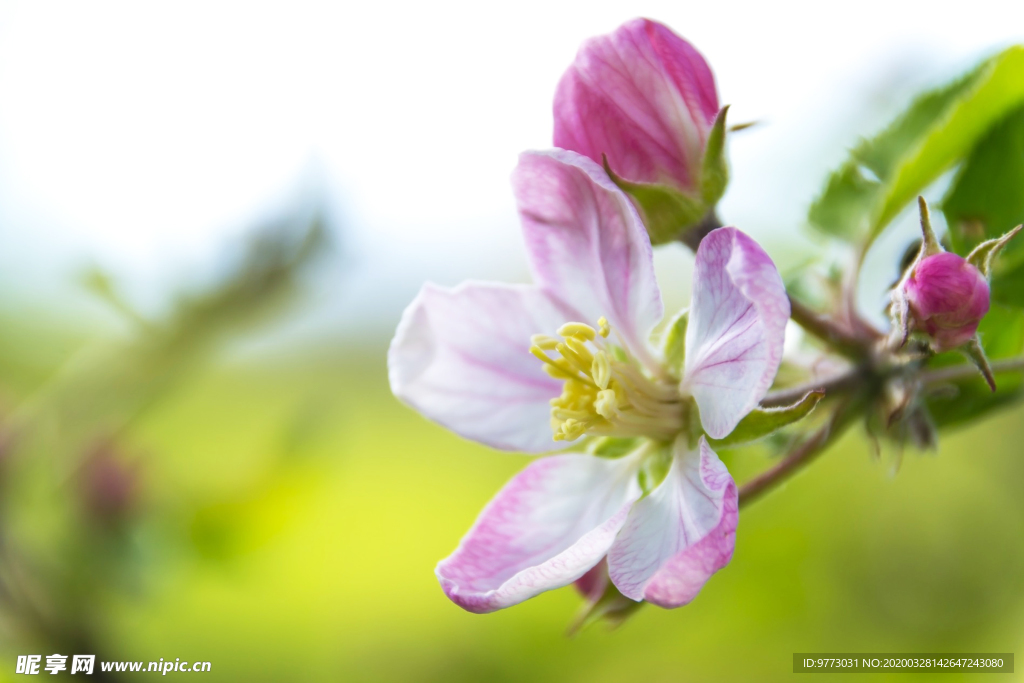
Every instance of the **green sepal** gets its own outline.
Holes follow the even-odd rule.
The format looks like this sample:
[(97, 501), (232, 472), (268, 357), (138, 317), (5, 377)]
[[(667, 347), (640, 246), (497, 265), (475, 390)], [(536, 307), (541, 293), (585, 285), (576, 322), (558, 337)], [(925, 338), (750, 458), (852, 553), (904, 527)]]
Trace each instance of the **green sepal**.
[(704, 203), (707, 208), (713, 207), (720, 200), (724, 193), (729, 179), (728, 167), (725, 153), (726, 119), (729, 107), (727, 104), (719, 111), (707, 140), (702, 161), (701, 178), (701, 190)]
[(582, 630), (602, 621), (614, 628), (620, 625), (646, 603), (639, 601), (635, 601), (621, 594), (609, 579), (603, 593), (597, 600), (588, 601), (580, 611), (567, 630), (567, 636), (574, 636)]
[(994, 376), (977, 334), (966, 344), (959, 348), (978, 369), (987, 383), (991, 391), (995, 392), (997, 387)]
[(920, 218), (920, 222), (922, 233), (922, 242), (918, 258), (919, 259), (938, 254), (944, 251), (932, 227), (931, 222), (929, 209), (926, 201), (922, 196), (918, 196), (918, 203)]
[(825, 395), (824, 391), (818, 390), (810, 392), (797, 402), (789, 406), (777, 408), (756, 408), (740, 421), (730, 434), (721, 439), (709, 439), (709, 444), (713, 447), (731, 447), (751, 442), (768, 436), (791, 424), (795, 423), (810, 414)]
[(635, 183), (623, 179), (615, 174), (610, 167), (607, 157), (603, 157), (604, 169), (615, 184), (635, 201), (639, 208), (643, 222), (648, 232), (652, 245), (664, 244), (676, 240), (684, 230), (698, 223), (708, 211), (704, 203), (668, 186), (659, 184)]
[(623, 438), (619, 437), (600, 437), (591, 442), (588, 447), (588, 452), (592, 455), (603, 458), (612, 459), (620, 458), (633, 452), (642, 444), (643, 440), (638, 437)]
[(638, 482), (645, 496), (654, 490), (667, 476), (673, 460), (673, 449), (671, 443), (660, 443), (644, 460), (638, 472)]
[(992, 261), (1011, 239), (1021, 230), (1022, 226), (1020, 224), (1000, 237), (983, 242), (973, 249), (968, 256), (966, 260), (977, 268), (985, 277), (989, 277), (991, 272)]
[(665, 366), (677, 379), (682, 377), (685, 358), (685, 339), (688, 322), (688, 309), (684, 309), (671, 320), (662, 333), (661, 344)]

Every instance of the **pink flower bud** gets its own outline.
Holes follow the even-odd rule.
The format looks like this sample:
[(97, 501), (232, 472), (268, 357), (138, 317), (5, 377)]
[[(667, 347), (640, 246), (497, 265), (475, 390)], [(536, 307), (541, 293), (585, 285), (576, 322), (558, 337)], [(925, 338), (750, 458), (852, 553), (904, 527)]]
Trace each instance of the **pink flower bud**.
[(631, 20), (609, 35), (588, 39), (558, 85), (554, 105), (554, 145), (589, 157), (600, 164), (605, 154), (612, 170), (627, 182), (664, 184), (688, 194), (700, 191), (702, 157), (719, 108), (714, 78), (708, 65), (694, 47), (663, 25), (646, 19)]
[(968, 342), (974, 335), (980, 322), (989, 309), (990, 301), (989, 285), (979, 270), (957, 254), (950, 252), (942, 252), (922, 259), (914, 268), (904, 285), (911, 315), (917, 329), (925, 332), (932, 337), (934, 349), (939, 352), (955, 348)]

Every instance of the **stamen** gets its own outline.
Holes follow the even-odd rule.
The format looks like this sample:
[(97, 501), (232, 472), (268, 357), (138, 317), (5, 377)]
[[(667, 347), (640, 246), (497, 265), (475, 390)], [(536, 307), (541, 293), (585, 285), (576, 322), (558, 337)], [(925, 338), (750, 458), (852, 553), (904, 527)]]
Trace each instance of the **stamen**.
[(595, 340), (596, 332), (592, 327), (583, 323), (575, 322), (571, 322), (563, 325), (558, 329), (557, 333), (563, 337), (568, 337), (577, 336), (589, 341)]
[(543, 350), (554, 350), (559, 342), (559, 340), (552, 336), (540, 334), (536, 334), (531, 337), (531, 345), (539, 348)]
[(571, 441), (585, 435), (624, 437), (649, 437), (661, 440), (672, 439), (684, 426), (684, 409), (676, 386), (669, 382), (649, 377), (635, 359), (630, 356), (623, 345), (606, 342), (612, 331), (607, 319), (603, 317), (598, 320), (598, 330), (583, 323), (569, 322), (557, 329), (562, 341), (548, 335), (533, 335), (530, 352), (544, 363), (544, 371), (552, 377), (564, 380), (562, 395), (550, 401), (552, 426), (555, 441)]
[(592, 364), (591, 373), (597, 386), (603, 389), (607, 389), (611, 376), (611, 367), (607, 355), (602, 352), (598, 352), (595, 356)]

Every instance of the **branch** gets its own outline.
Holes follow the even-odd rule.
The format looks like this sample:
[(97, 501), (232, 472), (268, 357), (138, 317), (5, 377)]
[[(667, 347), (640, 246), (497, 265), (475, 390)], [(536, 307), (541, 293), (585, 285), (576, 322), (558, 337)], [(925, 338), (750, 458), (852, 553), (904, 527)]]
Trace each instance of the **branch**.
[[(964, 364), (923, 372), (919, 376), (919, 380), (924, 384), (947, 382), (968, 378), (979, 374), (978, 368), (971, 364)], [(993, 373), (1024, 371), (1024, 358), (1019, 357), (992, 362), (990, 366)]]
[(795, 298), (790, 294), (791, 319), (808, 332), (826, 343), (833, 350), (847, 357), (859, 360), (864, 358), (869, 346), (861, 339), (849, 332), (833, 321), (817, 313)]
[(860, 401), (849, 399), (837, 407), (824, 425), (802, 442), (788, 455), (774, 466), (743, 484), (739, 490), (739, 503), (741, 507), (748, 504), (779, 484), (811, 461), (843, 434), (857, 412), (855, 408), (860, 405)]
[(824, 391), (827, 396), (845, 392), (858, 386), (863, 381), (863, 370), (858, 367), (830, 378), (807, 383), (770, 392), (761, 400), (760, 405), (764, 407), (777, 407), (789, 405), (803, 398), (807, 393), (818, 390)]

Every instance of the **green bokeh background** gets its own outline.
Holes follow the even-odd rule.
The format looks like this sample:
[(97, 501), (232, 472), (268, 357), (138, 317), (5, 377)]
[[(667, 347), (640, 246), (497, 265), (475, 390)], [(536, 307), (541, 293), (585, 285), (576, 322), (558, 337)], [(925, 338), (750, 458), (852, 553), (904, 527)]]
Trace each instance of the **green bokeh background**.
[[(897, 474), (890, 454), (878, 459), (860, 434), (851, 434), (788, 485), (742, 511), (734, 561), (711, 580), (693, 604), (671, 612), (647, 607), (616, 631), (597, 626), (571, 639), (564, 631), (581, 602), (571, 589), (557, 590), (495, 615), (469, 615), (447, 601), (433, 577), (434, 564), (452, 550), (488, 498), (527, 461), (465, 442), (401, 405), (387, 391), (385, 345), (349, 344), (268, 359), (214, 362), (133, 428), (130, 441), (146, 448), (143, 511), (132, 541), (140, 558), (137, 583), (112, 580), (92, 601), (104, 658), (211, 660), (212, 670), (203, 680), (556, 681), (784, 680), (790, 678), (794, 651), (1014, 651), (1024, 639), (1024, 514), (1021, 410), (1015, 409), (943, 439), (938, 455), (907, 453)], [(728, 462), (739, 480), (768, 464), (763, 452), (733, 453)], [(3, 655), (9, 663), (26, 647), (18, 642)]]

